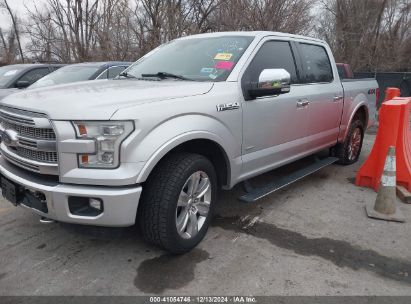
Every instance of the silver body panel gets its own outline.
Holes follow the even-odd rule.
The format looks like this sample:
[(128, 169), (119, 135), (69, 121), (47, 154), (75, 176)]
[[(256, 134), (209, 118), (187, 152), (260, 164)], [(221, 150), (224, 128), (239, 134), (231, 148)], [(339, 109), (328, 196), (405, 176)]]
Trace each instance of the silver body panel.
[[(201, 36), (232, 35), (249, 35), (255, 37), (225, 82), (189, 82), (173, 80), (153, 81), (125, 80), (107, 80), (61, 85), (48, 88), (29, 90), (8, 96), (1, 103), (6, 106), (44, 114), (50, 121), (57, 136), (58, 166), (58, 182), (54, 187), (44, 186), (37, 175), (26, 173), (24, 177), (19, 177), (20, 168), (12, 174), (9, 163), (0, 162), (1, 174), (24, 186), (44, 189), (50, 197), (50, 204), (59, 210), (64, 208), (56, 206), (66, 203), (62, 191), (90, 194), (99, 191), (115, 205), (115, 195), (119, 196), (118, 208), (112, 217), (106, 210), (104, 220), (79, 219), (61, 211), (54, 219), (96, 225), (120, 226), (134, 223), (141, 187), (159, 161), (171, 150), (181, 144), (194, 139), (204, 139), (214, 142), (222, 148), (229, 164), (228, 180), (223, 187), (229, 189), (239, 182), (281, 166), (343, 141), (354, 114), (360, 107), (365, 106), (369, 125), (375, 120), (375, 97), (367, 92), (378, 87), (376, 80), (356, 81), (345, 83), (340, 81), (333, 57), (327, 44), (317, 39), (271, 32), (208, 33)], [(241, 77), (261, 45), (270, 39), (319, 44), (327, 50), (333, 69), (334, 80), (329, 83), (303, 84), (292, 85), (289, 93), (246, 101), (243, 96), (241, 86)], [(135, 131), (125, 139), (120, 148), (120, 166), (115, 169), (78, 169), (77, 153), (92, 150), (92, 142), (77, 140), (71, 120), (134, 120)], [(218, 111), (218, 105), (237, 103), (227, 111)], [(302, 100), (309, 102), (302, 106), (297, 103)]]

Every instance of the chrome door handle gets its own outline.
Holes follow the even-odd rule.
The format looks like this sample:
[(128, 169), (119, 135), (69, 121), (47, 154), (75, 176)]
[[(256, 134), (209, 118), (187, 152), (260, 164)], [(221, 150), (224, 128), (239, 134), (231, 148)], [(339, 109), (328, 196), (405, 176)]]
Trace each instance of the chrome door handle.
[(304, 99), (302, 100), (298, 100), (297, 103), (297, 108), (302, 108), (309, 105), (310, 103), (308, 100)]
[(334, 102), (337, 102), (343, 99), (343, 96), (334, 96), (333, 99)]

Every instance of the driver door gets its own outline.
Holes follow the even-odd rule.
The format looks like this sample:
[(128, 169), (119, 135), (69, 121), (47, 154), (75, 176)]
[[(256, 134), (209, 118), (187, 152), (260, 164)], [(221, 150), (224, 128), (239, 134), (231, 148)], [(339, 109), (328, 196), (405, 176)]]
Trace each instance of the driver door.
[(292, 85), (299, 83), (299, 75), (294, 55), (289, 41), (269, 40), (262, 43), (262, 44), (244, 73), (242, 79), (243, 94), (247, 99), (245, 89), (248, 83), (258, 83), (259, 76), (264, 69), (284, 69), (291, 74), (291, 87), (290, 92), (274, 96), (259, 97), (251, 100), (245, 100), (243, 104), (243, 143), (242, 147), (243, 163), (243, 176), (254, 175), (274, 168), (300, 157), (306, 150), (308, 131), (308, 109), (305, 97), (307, 92), (300, 85)]

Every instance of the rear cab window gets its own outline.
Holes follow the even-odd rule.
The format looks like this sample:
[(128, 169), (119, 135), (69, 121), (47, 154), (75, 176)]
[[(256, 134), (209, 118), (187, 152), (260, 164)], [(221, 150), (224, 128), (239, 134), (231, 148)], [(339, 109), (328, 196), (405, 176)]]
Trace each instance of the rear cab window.
[(333, 72), (330, 60), (326, 50), (323, 46), (319, 45), (304, 43), (299, 43), (299, 52), (300, 52), (303, 69), (304, 72), (303, 83), (329, 83), (333, 81)]

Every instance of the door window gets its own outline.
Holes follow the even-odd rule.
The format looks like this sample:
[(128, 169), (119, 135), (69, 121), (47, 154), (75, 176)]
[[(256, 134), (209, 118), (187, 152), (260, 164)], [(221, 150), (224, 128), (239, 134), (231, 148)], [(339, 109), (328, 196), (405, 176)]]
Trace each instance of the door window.
[(305, 71), (305, 83), (310, 83), (331, 82), (333, 79), (333, 74), (332, 69), (328, 55), (324, 47), (318, 45), (314, 45), (302, 43), (300, 43), (300, 50)]
[(18, 81), (28, 81), (30, 85), (31, 84), (32, 84), (41, 78), (50, 73), (49, 69), (47, 68), (38, 68), (31, 70), (24, 74)]
[(286, 70), (290, 73), (291, 77), (291, 83), (297, 83), (298, 79), (296, 67), (294, 58), (289, 42), (283, 41), (268, 41), (263, 44), (253, 59), (251, 63), (248, 67), (244, 75), (243, 79), (243, 83), (257, 82), (260, 74), (264, 69), (277, 69), (282, 68)]
[(103, 79), (107, 79), (108, 77), (108, 69), (107, 69), (99, 75), (96, 79), (100, 80)]
[(126, 67), (122, 66), (116, 66), (109, 68), (108, 73), (108, 79), (111, 79), (119, 75)]

